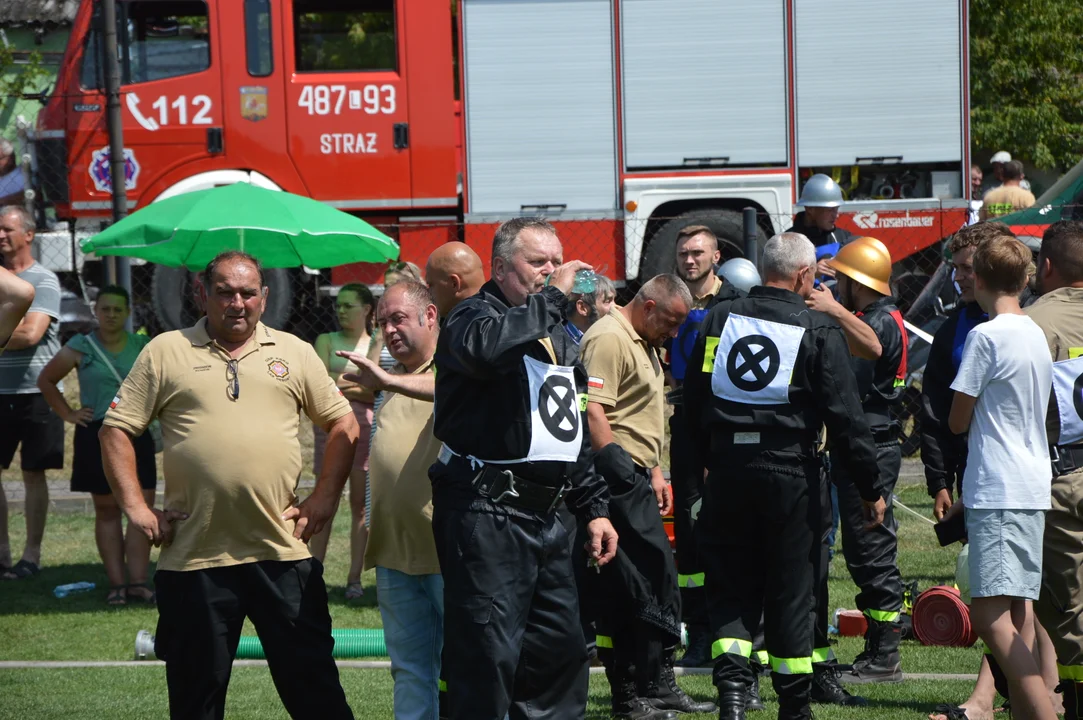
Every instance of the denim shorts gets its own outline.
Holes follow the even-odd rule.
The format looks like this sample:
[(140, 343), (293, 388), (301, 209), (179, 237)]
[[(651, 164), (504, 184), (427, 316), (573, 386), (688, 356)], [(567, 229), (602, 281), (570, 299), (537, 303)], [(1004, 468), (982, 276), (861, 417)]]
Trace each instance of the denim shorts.
[(965, 508), (969, 550), (970, 593), (972, 597), (988, 597), (1005, 596), (1038, 600), (1042, 578), (1042, 554), (1045, 518), (1045, 510), (986, 510)]

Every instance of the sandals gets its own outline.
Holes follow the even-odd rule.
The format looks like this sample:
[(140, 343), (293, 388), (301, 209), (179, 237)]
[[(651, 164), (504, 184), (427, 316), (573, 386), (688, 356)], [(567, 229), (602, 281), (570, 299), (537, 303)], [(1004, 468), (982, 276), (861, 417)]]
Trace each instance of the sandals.
[(126, 586), (120, 585), (122, 586), (111, 586), (106, 597), (106, 605), (116, 607), (127, 605)]
[(942, 715), (949, 720), (969, 720), (968, 716), (965, 709), (956, 705), (946, 704), (938, 704), (931, 715)]
[(41, 569), (37, 564), (26, 560), (21, 560), (11, 568), (3, 572), (2, 576), (4, 580), (20, 580), (32, 577), (40, 573)]
[[(133, 601), (138, 601), (147, 605), (156, 605), (156, 593), (151, 587), (148, 581), (140, 583), (132, 583), (126, 586), (127, 596), (128, 600)], [(144, 595), (139, 593), (133, 594), (132, 589), (137, 590), (145, 590), (149, 592), (149, 595)]]
[(345, 599), (348, 601), (353, 601), (360, 600), (364, 595), (364, 589), (361, 582), (347, 584), (345, 592)]

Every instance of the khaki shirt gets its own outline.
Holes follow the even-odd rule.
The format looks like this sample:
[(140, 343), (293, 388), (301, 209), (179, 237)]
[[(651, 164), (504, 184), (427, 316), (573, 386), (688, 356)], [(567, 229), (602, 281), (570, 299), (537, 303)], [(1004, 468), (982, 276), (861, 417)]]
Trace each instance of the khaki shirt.
[(713, 283), (708, 292), (701, 296), (693, 296), (693, 302), (692, 309), (704, 309), (707, 305), (718, 293), (722, 288), (723, 284), (723, 280), (716, 275)]
[[(432, 491), (427, 469), (437, 460), (441, 444), (433, 435), (433, 403), (385, 391), (385, 396), (373, 419), (374, 432), (369, 458), (370, 526), (364, 561), (365, 569), (380, 566), (411, 575), (439, 574), (440, 570), (432, 528)], [(414, 374), (435, 373), (431, 359)], [(406, 372), (399, 364), (393, 372)]]
[[(1023, 311), (1045, 332), (1053, 362), (1083, 356), (1083, 288), (1064, 287), (1045, 294)], [(1051, 395), (1047, 426), (1050, 443), (1056, 444), (1060, 434), (1060, 421), (1055, 396)]]
[(588, 401), (602, 405), (612, 430), (613, 440), (628, 452), (636, 463), (648, 469), (659, 466), (664, 437), (665, 382), (662, 365), (655, 349), (639, 336), (619, 308), (614, 309), (588, 329), (580, 345), (581, 359), (588, 373)]
[(160, 421), (164, 446), (165, 508), (190, 514), (187, 519), (176, 523), (173, 543), (160, 551), (159, 570), (184, 571), (268, 560), (296, 560), (311, 557), (306, 545), (292, 537), (295, 521), (282, 521), (280, 515), (294, 503), (302, 465), (298, 435), (300, 411), (323, 427), (352, 411), (349, 404), (339, 392), (312, 347), (295, 336), (258, 324), (253, 337), (237, 359), (239, 394), (234, 400), (227, 380), (228, 352), (208, 337), (205, 317), (192, 328), (165, 333), (152, 340), (140, 355), (107, 413), (103, 423), (138, 436), (155, 417)]
[(984, 196), (980, 215), (981, 219), (993, 218), (1033, 206), (1036, 201), (1033, 194), (1019, 186), (1002, 185), (1002, 186), (989, 190)]

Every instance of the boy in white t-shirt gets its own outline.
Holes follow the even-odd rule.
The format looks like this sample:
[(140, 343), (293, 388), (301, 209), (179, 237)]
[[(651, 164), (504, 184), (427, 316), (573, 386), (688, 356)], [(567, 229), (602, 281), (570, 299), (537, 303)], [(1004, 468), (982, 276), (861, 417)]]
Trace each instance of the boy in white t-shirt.
[(959, 370), (951, 388), (956, 391), (948, 423), (955, 434), (969, 430), (969, 458), (963, 478), (961, 499), (948, 512), (945, 518), (965, 510), (968, 537), (972, 622), (1008, 678), (1013, 708), (1021, 717), (1056, 720), (1034, 651), (1035, 639), (1031, 601), (1039, 598), (1045, 511), (1050, 507), (1051, 469), (1045, 423), (1052, 378), (1052, 363), (1042, 330), (1021, 311), (1017, 296), (1026, 284), (1031, 252), (1012, 236), (990, 238), (975, 252), (976, 299), (991, 319), (968, 333)]

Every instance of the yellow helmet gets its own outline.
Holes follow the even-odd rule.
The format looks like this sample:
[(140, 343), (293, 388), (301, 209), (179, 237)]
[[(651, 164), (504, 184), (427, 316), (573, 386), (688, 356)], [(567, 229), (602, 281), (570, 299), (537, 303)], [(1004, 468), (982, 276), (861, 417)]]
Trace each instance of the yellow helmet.
[(889, 282), (892, 270), (892, 260), (887, 247), (878, 239), (870, 237), (860, 237), (843, 246), (834, 257), (828, 260), (828, 264), (838, 272), (865, 286), (871, 288), (882, 295), (891, 296)]

